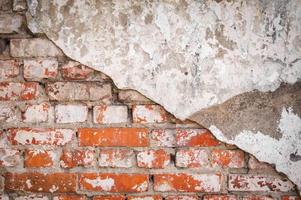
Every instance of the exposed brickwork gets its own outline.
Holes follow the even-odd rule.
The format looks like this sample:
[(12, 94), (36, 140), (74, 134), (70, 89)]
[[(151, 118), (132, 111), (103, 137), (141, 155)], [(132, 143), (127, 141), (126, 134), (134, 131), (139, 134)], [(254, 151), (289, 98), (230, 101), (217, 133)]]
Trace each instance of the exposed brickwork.
[(24, 27), (27, 7), (24, 0), (0, 0), (0, 155), (0, 199), (5, 200), (300, 200), (291, 183), (284, 177), (276, 173), (272, 166), (260, 162), (253, 157), (231, 145), (226, 145), (219, 141), (207, 130), (191, 122), (177, 120), (161, 107), (134, 90), (118, 90), (107, 76), (68, 58), (51, 42), (43, 36), (30, 34)]

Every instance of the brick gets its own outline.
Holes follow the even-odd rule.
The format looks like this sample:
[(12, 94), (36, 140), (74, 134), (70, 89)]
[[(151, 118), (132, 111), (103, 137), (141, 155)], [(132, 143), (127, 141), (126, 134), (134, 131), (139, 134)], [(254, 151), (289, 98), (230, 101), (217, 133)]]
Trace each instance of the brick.
[(67, 80), (84, 80), (89, 78), (94, 72), (94, 70), (77, 62), (71, 61), (67, 62), (69, 63), (64, 64), (61, 68), (62, 77)]
[(1, 105), (0, 103), (0, 122), (14, 122), (18, 121), (19, 112), (18, 111), (15, 107), (16, 106), (6, 105)]
[(6, 148), (7, 149), (0, 149), (0, 167), (10, 167), (17, 166), (19, 164), (20, 160), (20, 153), (19, 151), (14, 149), (10, 149)]
[(135, 163), (135, 156), (134, 151), (130, 150), (120, 149), (101, 149), (100, 152), (98, 162), (100, 167), (111, 167), (128, 168), (133, 167)]
[(95, 106), (93, 109), (93, 122), (96, 123), (103, 124), (120, 123), (124, 123), (128, 122), (128, 110), (127, 106), (117, 105), (110, 105), (112, 106), (105, 105), (101, 105), (99, 106)]
[(4, 101), (25, 100), (31, 100), (37, 98), (38, 94), (38, 83), (32, 82), (21, 83), (15, 82), (1, 82), (0, 85), (0, 101)]
[(11, 56), (14, 57), (30, 57), (28, 58), (35, 57), (45, 57), (49, 56), (50, 57), (63, 56), (63, 54), (60, 49), (55, 46), (51, 41), (47, 39), (36, 38), (32, 38), (30, 39), (12, 39), (10, 42), (10, 48)]
[(8, 139), (12, 145), (18, 145), (16, 144), (25, 145), (64, 145), (70, 142), (73, 138), (75, 134), (73, 130), (69, 129), (62, 129), (40, 128), (10, 128), (12, 129), (8, 129)]
[(25, 11), (27, 9), (27, 5), (25, 0), (13, 0), (13, 11), (19, 12), (21, 11)]
[(176, 142), (175, 131), (174, 129), (156, 129), (151, 132), (152, 146), (169, 147), (174, 147), (176, 146)]
[(142, 196), (127, 196), (127, 200), (162, 200), (162, 197), (159, 195), (146, 195)]
[(78, 134), (79, 146), (86, 146), (115, 147), (121, 146), (128, 147), (144, 147), (148, 146), (149, 143), (148, 138), (148, 130), (144, 128), (98, 128), (100, 129), (92, 128), (79, 128), (78, 130)]
[(24, 60), (24, 77), (25, 79), (34, 80), (39, 80), (52, 78), (56, 78), (56, 77), (58, 73), (58, 61), (55, 59), (43, 59), (39, 58), (41, 59), (28, 59)]
[(64, 194), (57, 196), (53, 197), (53, 200), (87, 200), (87, 199), (86, 197), (82, 195), (68, 194)]
[(277, 191), (286, 192), (291, 191), (294, 189), (294, 185), (289, 181), (285, 179), (271, 176), (262, 175), (242, 174), (230, 174), (229, 177), (229, 190), (232, 191)]
[[(0, 200), (9, 200), (9, 196), (6, 194), (0, 194)], [(20, 200), (20, 199), (19, 198), (19, 200)]]
[(16, 200), (50, 200), (47, 196), (41, 195), (29, 195), (25, 196), (19, 196), (13, 199)]
[(49, 192), (53, 193), (74, 192), (76, 191), (76, 185), (77, 177), (75, 174), (67, 173), (58, 173), (44, 174), (35, 172), (29, 173), (11, 173), (7, 172), (9, 173), (5, 173), (5, 191), (16, 191), (39, 192)]
[(167, 122), (169, 121), (169, 117), (167, 112), (160, 106), (156, 105), (134, 105), (132, 109), (133, 109), (132, 113), (133, 117), (133, 122), (136, 123), (162, 123)]
[(206, 150), (200, 149), (181, 149), (176, 152), (176, 166), (178, 167), (182, 167), (186, 168), (187, 167), (192, 168), (196, 168), (209, 166), (209, 158), (208, 153)]
[(20, 61), (16, 60), (0, 60), (0, 80), (8, 80), (6, 79), (17, 77), (19, 74), (19, 70), (22, 63)]
[(53, 165), (54, 161), (54, 160), (56, 156), (55, 152), (51, 151), (44, 150), (38, 149), (34, 149), (36, 150), (27, 150), (25, 151), (25, 155), (24, 166), (28, 168), (41, 167), (49, 167)]
[(287, 195), (283, 196), (280, 198), (283, 200), (301, 200), (301, 197), (296, 196), (292, 196)]
[(94, 191), (117, 192), (142, 192), (147, 191), (149, 183), (148, 182), (148, 175), (140, 174), (111, 174), (113, 173), (104, 174), (86, 173), (80, 175), (79, 183), (81, 189), (89, 191)]
[(12, 34), (19, 33), (21, 29), (22, 23), (24, 20), (24, 19), (21, 15), (15, 14), (5, 13), (1, 13), (0, 16), (0, 34)]
[(166, 195), (165, 200), (199, 200), (200, 198), (196, 195), (169, 195), (171, 196), (167, 196)]
[(11, 10), (12, 9), (11, 0), (3, 0), (1, 1), (0, 2), (0, 10), (5, 11)]
[(240, 150), (228, 150), (220, 149), (216, 149), (212, 151), (212, 162), (213, 166), (217, 166), (233, 168), (243, 168), (245, 165), (244, 152)]
[(148, 150), (140, 152), (137, 155), (137, 163), (139, 167), (146, 168), (165, 168), (170, 162), (170, 154), (169, 154), (165, 151), (162, 149), (158, 150)]
[(73, 123), (84, 122), (87, 120), (88, 112), (88, 108), (86, 105), (80, 104), (71, 104), (67, 105), (56, 105), (55, 108), (55, 119), (56, 123)]
[(149, 99), (138, 92), (134, 90), (120, 90), (118, 93), (118, 99), (121, 101), (128, 103), (134, 103), (132, 102), (139, 103), (149, 103), (152, 101), (150, 100)]
[(121, 195), (104, 195), (100, 196), (97, 196), (93, 197), (93, 200), (125, 200), (126, 198), (125, 196)]
[(56, 82), (54, 83), (48, 83), (46, 86), (46, 91), (48, 95), (51, 100), (63, 101), (80, 100), (82, 101), (87, 100), (93, 101), (100, 100), (107, 100), (112, 98), (111, 84), (105, 84), (90, 82), (86, 83), (74, 82)]
[(221, 188), (221, 176), (216, 174), (192, 174), (181, 173), (177, 174), (155, 174), (154, 177), (154, 190), (160, 192), (176, 191), (181, 192), (219, 192)]
[(61, 167), (66, 168), (71, 168), (75, 167), (80, 166), (88, 167), (93, 165), (94, 163), (94, 151), (90, 150), (82, 150), (78, 149), (76, 150), (64, 150), (60, 158), (60, 163)]
[(273, 167), (267, 163), (261, 162), (258, 161), (255, 157), (251, 156), (250, 157), (248, 163), (248, 167), (249, 169), (258, 170), (265, 170), (274, 171)]
[(274, 198), (270, 196), (260, 195), (261, 196), (257, 195), (253, 195), (251, 196), (245, 196), (241, 199), (246, 200), (275, 200), (278, 198)]
[(25, 110), (22, 114), (22, 118), (23, 122), (32, 123), (36, 123), (47, 122), (48, 120), (49, 115), (51, 106), (49, 103), (45, 102), (43, 102), (43, 103), (31, 105), (28, 105)]
[(238, 200), (238, 197), (234, 195), (205, 195), (203, 198), (203, 200)]
[(205, 147), (216, 146), (220, 144), (220, 143), (210, 132), (205, 129), (177, 129), (176, 132), (176, 142), (177, 146), (186, 147), (184, 146), (199, 147)]

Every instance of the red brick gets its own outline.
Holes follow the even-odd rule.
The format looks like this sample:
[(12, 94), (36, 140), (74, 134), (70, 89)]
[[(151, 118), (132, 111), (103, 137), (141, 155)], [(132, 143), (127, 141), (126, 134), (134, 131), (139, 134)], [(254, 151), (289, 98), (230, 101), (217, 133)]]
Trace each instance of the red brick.
[(205, 167), (209, 165), (209, 158), (208, 153), (206, 150), (202, 149), (181, 149), (176, 152), (176, 166), (179, 167), (187, 167), (192, 168)]
[(214, 166), (228, 167), (233, 168), (243, 168), (245, 165), (244, 152), (240, 150), (228, 150), (220, 149), (216, 149), (212, 151), (212, 162)]
[(18, 165), (20, 160), (20, 152), (18, 150), (5, 148), (6, 149), (0, 149), (0, 167), (12, 167)]
[(11, 105), (6, 105), (1, 104), (0, 107), (0, 122), (17, 122), (20, 114), (18, 109), (15, 106)]
[(176, 140), (177, 146), (191, 146), (195, 147), (196, 146), (201, 147), (205, 147), (216, 146), (220, 144), (220, 143), (208, 130), (204, 129), (177, 129), (176, 132)]
[(38, 94), (38, 83), (32, 82), (21, 83), (15, 82), (1, 82), (0, 85), (0, 101), (5, 101), (24, 100), (31, 100), (37, 98)]
[(270, 196), (262, 195), (258, 196), (260, 195), (253, 195), (251, 196), (245, 196), (241, 199), (246, 200), (275, 200), (278, 198), (274, 198)]
[(275, 171), (272, 166), (267, 163), (261, 162), (258, 161), (255, 157), (251, 156), (250, 157), (248, 163), (248, 167), (249, 169), (260, 170), (264, 170)]
[(36, 149), (34, 150), (26, 150), (25, 153), (25, 158), (24, 163), (25, 167), (31, 168), (32, 167), (49, 167), (53, 165), (55, 156), (55, 152), (51, 151), (41, 150)]
[(167, 196), (166, 195), (165, 200), (199, 200), (200, 198), (196, 195), (169, 195), (171, 196)]
[(82, 104), (70, 104), (66, 105), (56, 105), (55, 108), (55, 122), (58, 123), (79, 123), (84, 122), (87, 120), (88, 114), (88, 108), (86, 105)]
[(73, 130), (69, 129), (62, 129), (40, 128), (10, 128), (12, 129), (8, 129), (8, 139), (12, 145), (18, 145), (16, 144), (25, 145), (64, 145), (70, 142), (73, 138), (75, 134)]
[(154, 189), (155, 191), (164, 192), (172, 191), (185, 192), (219, 192), (221, 188), (221, 176), (216, 174), (190, 174), (180, 173), (178, 174), (155, 174), (154, 177)]
[(139, 167), (146, 168), (165, 168), (170, 162), (170, 156), (167, 152), (162, 149), (158, 150), (148, 150), (140, 152), (137, 155), (137, 163)]
[(124, 123), (128, 122), (128, 110), (127, 106), (119, 105), (110, 105), (112, 106), (105, 105), (101, 105), (99, 106), (94, 106), (93, 111), (93, 122), (96, 123), (103, 124), (120, 123)]
[(77, 62), (71, 61), (67, 62), (69, 63), (64, 64), (61, 68), (61, 72), (64, 79), (69, 80), (83, 80), (89, 78), (94, 72), (94, 70)]
[(175, 129), (156, 129), (151, 132), (152, 146), (169, 147), (174, 147), (176, 146)]
[(96, 191), (117, 192), (142, 192), (147, 191), (148, 187), (148, 175), (140, 174), (111, 174), (113, 173), (104, 174), (86, 173), (80, 175), (80, 181), (79, 179), (80, 188), (84, 190), (91, 191)]
[(143, 196), (129, 196), (128, 195), (127, 200), (160, 200), (163, 198), (159, 195), (145, 195)]
[(126, 198), (125, 196), (121, 195), (104, 195), (100, 196), (97, 196), (93, 197), (93, 200), (125, 200)]
[(0, 80), (5, 80), (11, 78), (13, 78), (19, 75), (19, 69), (22, 63), (20, 61), (16, 60), (0, 60)]
[(6, 191), (17, 191), (40, 192), (61, 192), (59, 193), (68, 192), (76, 192), (76, 185), (77, 177), (75, 174), (65, 173), (54, 173), (50, 174), (32, 173), (5, 173), (5, 187)]
[(53, 200), (87, 200), (87, 199), (86, 197), (82, 195), (68, 194), (64, 194), (57, 196), (53, 197)]
[(237, 200), (238, 198), (237, 196), (233, 195), (205, 195), (203, 198), (203, 200)]
[(25, 110), (22, 114), (22, 118), (23, 122), (36, 123), (47, 122), (48, 120), (50, 109), (50, 104), (46, 102), (43, 102), (43, 103), (31, 105), (28, 105)]
[(50, 78), (56, 78), (56, 77), (58, 73), (58, 61), (55, 59), (40, 59), (42, 58), (34, 60), (35, 59), (28, 59), (24, 60), (24, 77), (25, 79), (36, 80), (40, 80)]
[(281, 199), (284, 200), (301, 200), (301, 197), (296, 196), (292, 196), (286, 195), (284, 197), (283, 195)]
[(78, 134), (79, 146), (103, 146), (103, 147), (107, 146), (118, 147), (116, 146), (135, 147), (144, 147), (148, 146), (149, 143), (148, 138), (148, 130), (144, 128), (98, 128), (100, 129), (92, 128), (81, 128), (79, 129), (78, 130)]
[(80, 166), (88, 167), (93, 165), (94, 161), (94, 151), (90, 150), (72, 150), (74, 151), (68, 150), (64, 150), (60, 158), (60, 163), (61, 167), (66, 168), (71, 168), (75, 167)]
[(129, 168), (133, 166), (135, 162), (135, 155), (133, 151), (132, 150), (118, 149), (101, 149), (98, 161), (99, 161), (99, 166), (102, 167), (112, 167)]
[(291, 191), (294, 189), (294, 185), (289, 181), (285, 179), (271, 176), (262, 175), (242, 174), (230, 174), (229, 177), (229, 190), (232, 191), (279, 191), (284, 192)]
[(50, 200), (46, 195), (38, 194), (31, 194), (33, 195), (19, 196), (14, 198), (14, 200)]
[(152, 101), (138, 92), (134, 90), (120, 90), (118, 93), (118, 99), (121, 101), (128, 103), (134, 103), (132, 102), (139, 103), (149, 103)]
[(132, 108), (133, 114), (132, 112), (133, 118), (133, 122), (136, 123), (162, 123), (167, 122), (171, 119), (168, 118), (170, 118), (168, 114), (161, 106), (155, 105), (134, 105)]

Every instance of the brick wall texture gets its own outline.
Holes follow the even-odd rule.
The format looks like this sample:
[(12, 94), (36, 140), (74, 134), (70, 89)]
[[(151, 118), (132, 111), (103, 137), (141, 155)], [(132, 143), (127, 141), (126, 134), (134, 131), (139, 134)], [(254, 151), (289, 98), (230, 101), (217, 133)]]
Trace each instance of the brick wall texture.
[(161, 107), (135, 91), (127, 90), (118, 90), (107, 76), (68, 58), (42, 34), (34, 34), (28, 31), (25, 20), (26, 4), (21, 0), (0, 0), (0, 155), (0, 199), (33, 200), (135, 200), (193, 200), (197, 199), (212, 200), (267, 200), (271, 199), (286, 200), (300, 200), (293, 184), (267, 164), (258, 162), (255, 158), (231, 145), (227, 145), (217, 140), (209, 131), (190, 121), (180, 121), (169, 114)]

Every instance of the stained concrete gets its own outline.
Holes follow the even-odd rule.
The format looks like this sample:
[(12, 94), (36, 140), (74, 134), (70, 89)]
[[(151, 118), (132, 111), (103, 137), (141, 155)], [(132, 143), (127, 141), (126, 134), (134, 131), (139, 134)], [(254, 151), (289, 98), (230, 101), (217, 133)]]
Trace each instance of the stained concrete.
[[(286, 173), (293, 182), (301, 188), (301, 180), (297, 177), (301, 172), (301, 163), (298, 152), (301, 148), (300, 109), (300, 93), (301, 63), (301, 0), (255, 0), (251, 1), (241, 0), (208, 0), (198, 1), (194, 0), (162, 1), (92, 1), (69, 0), (64, 1), (30, 0), (28, 4), (30, 11), (28, 19), (33, 32), (42, 31), (68, 56), (110, 76), (118, 87), (124, 89), (135, 89), (156, 102), (180, 119), (190, 118), (209, 128), (221, 140), (232, 143), (253, 154), (262, 161), (274, 163), (279, 171)], [(269, 143), (261, 143), (263, 138)]]

